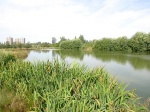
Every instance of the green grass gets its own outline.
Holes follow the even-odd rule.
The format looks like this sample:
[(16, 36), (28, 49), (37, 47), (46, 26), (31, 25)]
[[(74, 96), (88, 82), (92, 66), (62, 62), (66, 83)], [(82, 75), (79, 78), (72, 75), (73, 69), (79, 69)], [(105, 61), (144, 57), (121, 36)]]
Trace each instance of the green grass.
[[(143, 109), (143, 112), (148, 111), (144, 106), (139, 103), (139, 99), (133, 91), (129, 91), (125, 90), (126, 86), (123, 83), (119, 84), (116, 79), (112, 78), (103, 68), (98, 68), (90, 69), (80, 65), (76, 63), (68, 64), (63, 60), (60, 62), (56, 59), (51, 62), (39, 62), (35, 64), (29, 62), (25, 62), (20, 60), (13, 61), (9, 61), (6, 65), (1, 64), (0, 69), (0, 97), (0, 101), (2, 101), (0, 104), (1, 111), (7, 111), (11, 110), (16, 111), (32, 111), (39, 112), (43, 111), (48, 112), (135, 112), (141, 112)], [(5, 99), (2, 94), (4, 89), (7, 90), (6, 94), (14, 94), (7, 98), (7, 102), (1, 99)], [(22, 104), (21, 106), (17, 107), (12, 106), (15, 100)], [(24, 108), (24, 110), (19, 110), (20, 108)], [(10, 108), (5, 108), (8, 106)]]
[(27, 58), (28, 54), (28, 50), (26, 49), (0, 49), (0, 55), (6, 55), (10, 54), (15, 56), (16, 58), (23, 59)]

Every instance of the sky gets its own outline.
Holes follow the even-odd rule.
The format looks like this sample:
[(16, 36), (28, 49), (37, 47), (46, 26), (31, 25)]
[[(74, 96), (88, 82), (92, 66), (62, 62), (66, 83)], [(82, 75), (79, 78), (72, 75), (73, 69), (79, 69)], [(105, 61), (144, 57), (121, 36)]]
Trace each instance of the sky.
[(137, 32), (139, 31), (147, 33), (150, 32), (150, 0), (0, 0), (0, 42), (5, 42), (7, 37), (20, 38), (25, 37), (27, 42), (52, 42), (52, 37), (56, 37), (57, 41), (58, 39), (63, 36), (68, 39), (73, 39), (75, 36), (78, 37), (82, 34), (86, 40), (100, 39), (104, 37), (117, 38), (117, 37), (126, 36), (129, 38)]

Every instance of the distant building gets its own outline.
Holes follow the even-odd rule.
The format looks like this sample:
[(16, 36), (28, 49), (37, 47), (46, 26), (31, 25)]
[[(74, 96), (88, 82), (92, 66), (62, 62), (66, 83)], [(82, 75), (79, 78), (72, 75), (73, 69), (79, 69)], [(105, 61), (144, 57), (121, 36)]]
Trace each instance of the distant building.
[(8, 37), (7, 39), (6, 37), (6, 45), (8, 43), (10, 45), (14, 44), (13, 43), (13, 38), (12, 37)]
[(15, 41), (16, 44), (22, 43), (20, 44), (25, 44), (25, 38), (16, 38)]
[(15, 40), (15, 44), (19, 44), (19, 38), (16, 38)]
[(25, 44), (25, 38), (21, 38), (21, 43), (24, 44)]

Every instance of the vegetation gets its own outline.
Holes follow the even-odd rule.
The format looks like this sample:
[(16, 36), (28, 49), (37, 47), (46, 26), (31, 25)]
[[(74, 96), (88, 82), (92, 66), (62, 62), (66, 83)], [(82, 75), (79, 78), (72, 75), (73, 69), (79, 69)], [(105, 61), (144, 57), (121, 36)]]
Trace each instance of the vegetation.
[(107, 38), (103, 38), (99, 40), (97, 40), (89, 41), (85, 40), (83, 35), (80, 35), (79, 38), (74, 37), (76, 38), (73, 40), (68, 40), (64, 38), (66, 37), (62, 37), (59, 43), (60, 44), (60, 48), (65, 49), (76, 49), (75, 45), (73, 44), (76, 44), (72, 41), (78, 40), (82, 43), (82, 47), (78, 47), (78, 48), (82, 48), (84, 50), (91, 51), (93, 48), (93, 50), (108, 51), (114, 51), (131, 52), (146, 52), (144, 51), (149, 52), (150, 50), (150, 33), (147, 34), (142, 32), (139, 32), (135, 33), (129, 40), (126, 36), (115, 38), (117, 39)]
[(7, 42), (6, 44), (0, 43), (0, 49), (9, 48), (31, 48), (32, 47), (31, 43), (21, 44), (22, 43), (16, 44), (14, 43), (13, 45), (9, 45)]
[(57, 39), (54, 37), (52, 37), (52, 44), (55, 44)]
[(97, 50), (108, 51), (129, 51), (130, 49), (128, 45), (128, 41), (127, 37), (120, 37), (116, 39), (106, 38), (104, 38), (100, 40), (96, 41), (93, 47), (93, 49)]
[(140, 52), (144, 51), (149, 50), (150, 46), (149, 47), (150, 41), (148, 41), (150, 37), (148, 37), (148, 35), (146, 33), (138, 32), (136, 34), (132, 36), (132, 37), (129, 41), (129, 45), (133, 52)]
[(60, 48), (65, 49), (80, 49), (82, 46), (82, 42), (78, 39), (74, 39), (76, 40), (70, 40), (62, 41), (60, 44)]
[(93, 49), (96, 50), (112, 51), (126, 51), (139, 52), (150, 51), (150, 33), (148, 34), (142, 32), (138, 32), (135, 34), (129, 39), (126, 37), (120, 37), (116, 39), (106, 38), (104, 38), (95, 42), (94, 46), (93, 44)]
[(134, 34), (130, 39), (125, 36), (116, 38), (103, 38), (99, 40), (95, 40), (89, 41), (85, 40), (83, 35), (81, 35), (77, 38), (71, 40), (67, 39), (64, 36), (60, 37), (60, 41), (58, 42), (55, 41), (57, 40), (54, 36), (52, 39), (52, 44), (47, 42), (28, 43), (24, 45), (22, 44), (16, 44), (10, 45), (6, 43), (7, 44), (4, 44), (0, 43), (0, 48), (42, 48), (59, 47), (62, 49), (81, 49), (89, 51), (93, 50), (108, 51), (114, 51), (131, 52), (150, 52), (150, 33), (148, 33), (138, 32)]
[(14, 58), (25, 59), (28, 55), (28, 50), (24, 49), (6, 49), (8, 50), (4, 49), (1, 49), (0, 52), (1, 52), (0, 55), (4, 56), (4, 57), (8, 55), (12, 55), (16, 57)]
[(43, 111), (47, 112), (54, 111), (63, 111), (67, 112), (74, 111), (72, 112), (97, 111), (106, 111), (110, 112), (115, 111), (120, 112), (141, 111), (149, 111), (137, 101), (138, 99), (134, 91), (129, 91), (125, 90), (126, 86), (123, 83), (119, 84), (116, 79), (112, 78), (103, 68), (99, 68), (89, 69), (83, 66), (73, 63), (70, 65), (63, 61), (63, 59), (60, 63), (57, 59), (52, 62), (47, 61), (46, 63), (42, 62), (39, 62), (35, 64), (19, 60), (11, 60), (11, 58), (4, 64), (5, 60), (1, 59), (0, 70), (0, 108), (2, 112), (11, 111), (21, 112), (30, 111), (34, 111), (38, 112)]

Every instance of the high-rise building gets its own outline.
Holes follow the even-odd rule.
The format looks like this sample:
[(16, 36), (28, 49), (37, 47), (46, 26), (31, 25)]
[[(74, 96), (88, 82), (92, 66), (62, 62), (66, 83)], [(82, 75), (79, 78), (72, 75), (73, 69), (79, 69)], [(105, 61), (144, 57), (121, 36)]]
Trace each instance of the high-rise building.
[(16, 38), (15, 41), (16, 44), (22, 43), (20, 44), (25, 44), (25, 38)]
[(21, 43), (24, 44), (25, 44), (25, 38), (21, 38)]
[(15, 38), (15, 44), (19, 44), (20, 42), (19, 43), (19, 38)]
[(6, 37), (6, 43), (8, 43), (10, 45), (14, 44), (13, 43), (13, 38), (12, 37), (8, 37), (7, 39)]
[(21, 44), (25, 44), (25, 38), (15, 38), (13, 43), (13, 39), (12, 37), (8, 37), (7, 39), (6, 37), (6, 43), (10, 45), (14, 44), (12, 43), (18, 44), (21, 43)]

